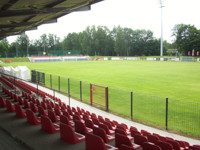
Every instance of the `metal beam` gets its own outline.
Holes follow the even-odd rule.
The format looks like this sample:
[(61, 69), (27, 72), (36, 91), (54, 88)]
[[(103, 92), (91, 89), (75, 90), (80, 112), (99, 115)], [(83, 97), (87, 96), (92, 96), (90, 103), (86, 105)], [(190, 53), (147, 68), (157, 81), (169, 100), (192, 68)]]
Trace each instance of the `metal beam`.
[(1, 11), (0, 16), (1, 18), (6, 17), (13, 17), (20, 16), (35, 15), (50, 14), (52, 14), (60, 12), (68, 12), (69, 10), (64, 7), (65, 8), (48, 8), (38, 9), (22, 10), (13, 10)]
[(9, 2), (4, 5), (1, 9), (1, 11), (4, 11), (8, 9), (14, 4), (19, 1), (17, 0), (10, 0)]

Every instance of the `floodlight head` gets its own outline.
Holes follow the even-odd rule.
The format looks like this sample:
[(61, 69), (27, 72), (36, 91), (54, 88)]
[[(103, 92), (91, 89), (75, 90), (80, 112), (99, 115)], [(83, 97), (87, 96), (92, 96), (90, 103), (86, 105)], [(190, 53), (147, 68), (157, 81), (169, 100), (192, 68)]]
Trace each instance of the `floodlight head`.
[(159, 0), (160, 4), (161, 9), (163, 6), (164, 8), (164, 0)]

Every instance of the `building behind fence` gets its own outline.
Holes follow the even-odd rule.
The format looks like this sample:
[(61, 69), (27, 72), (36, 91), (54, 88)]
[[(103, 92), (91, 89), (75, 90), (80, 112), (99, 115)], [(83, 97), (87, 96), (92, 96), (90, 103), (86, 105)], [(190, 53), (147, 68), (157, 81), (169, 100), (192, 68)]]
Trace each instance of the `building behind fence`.
[[(105, 110), (127, 117), (133, 120), (135, 120), (153, 125), (159, 126), (168, 130), (175, 130), (179, 131), (183, 133), (194, 135), (199, 137), (200, 133), (200, 102), (195, 102), (164, 98), (160, 97), (152, 96), (139, 93), (135, 93), (131, 91), (125, 91), (125, 90), (110, 88), (109, 86), (108, 91), (107, 107)], [(38, 83), (53, 90), (63, 93), (67, 94), (69, 96), (86, 103), (91, 104), (90, 83), (88, 83), (64, 77), (48, 74), (32, 70), (32, 80), (34, 83)]]

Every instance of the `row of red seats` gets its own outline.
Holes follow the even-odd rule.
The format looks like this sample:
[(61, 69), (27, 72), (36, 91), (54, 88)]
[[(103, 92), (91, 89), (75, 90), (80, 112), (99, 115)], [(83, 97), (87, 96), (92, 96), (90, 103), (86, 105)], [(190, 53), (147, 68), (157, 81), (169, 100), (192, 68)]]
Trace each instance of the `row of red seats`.
[(3, 75), (1, 76), (5, 78), (3, 79), (6, 79), (8, 83), (9, 81), (10, 85), (12, 83), (17, 85), (15, 86), (17, 86), (25, 91), (30, 94), (36, 94), (36, 93), (40, 96), (44, 98), (50, 97), (49, 98), (53, 99), (58, 102), (62, 102), (61, 101), (59, 98), (55, 97), (52, 95), (45, 92), (30, 85), (20, 80), (15, 80), (11, 77), (9, 78)]
[(16, 86), (11, 83), (8, 81), (2, 76), (0, 78), (1, 82), (2, 81), (8, 86), (12, 89), (16, 89), (17, 90)]

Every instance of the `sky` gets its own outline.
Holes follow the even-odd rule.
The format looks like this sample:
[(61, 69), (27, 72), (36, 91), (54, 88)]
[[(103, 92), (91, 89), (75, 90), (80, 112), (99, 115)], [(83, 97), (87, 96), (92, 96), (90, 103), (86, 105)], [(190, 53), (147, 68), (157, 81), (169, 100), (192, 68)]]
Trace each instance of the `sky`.
[[(45, 33), (48, 34), (50, 33), (55, 34), (62, 39), (69, 33), (75, 32), (77, 33), (85, 30), (87, 26), (93, 26), (91, 25), (100, 26), (107, 26), (111, 30), (116, 26), (126, 27), (130, 28), (134, 30), (141, 29), (151, 30), (154, 34), (154, 37), (159, 38), (161, 37), (161, 15), (160, 0), (106, 0), (92, 5), (90, 11), (74, 12), (58, 19), (57, 23), (47, 24), (39, 26), (37, 30), (29, 31), (26, 32), (30, 39), (31, 40), (39, 39), (41, 35)], [(174, 25), (183, 23), (193, 25), (200, 30), (200, 0), (162, 0), (164, 5), (163, 10), (163, 39), (171, 43), (175, 38), (171, 36)], [(12, 36), (8, 38), (10, 43), (15, 41), (17, 36)]]

